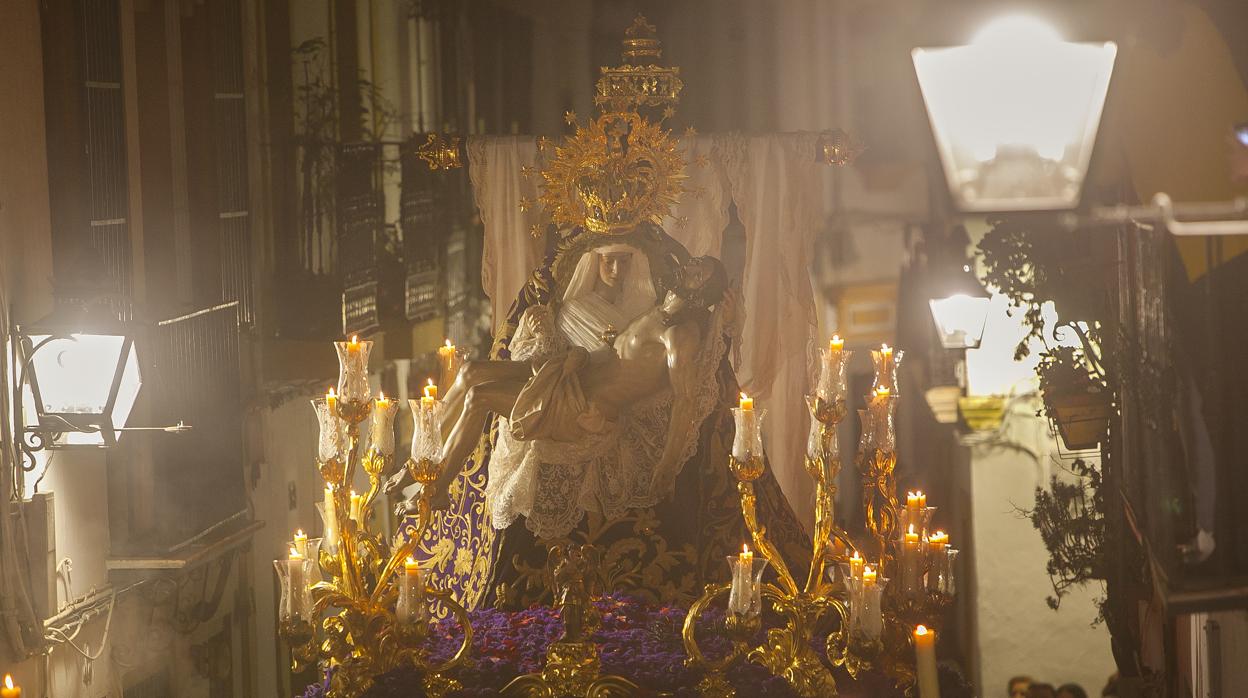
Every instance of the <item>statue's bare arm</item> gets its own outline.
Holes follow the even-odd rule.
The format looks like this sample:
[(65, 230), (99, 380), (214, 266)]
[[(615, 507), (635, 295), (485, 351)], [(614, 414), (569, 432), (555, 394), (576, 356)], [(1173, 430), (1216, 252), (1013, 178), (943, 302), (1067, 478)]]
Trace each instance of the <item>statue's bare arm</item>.
[(670, 383), (673, 393), (673, 400), (667, 436), (661, 458), (655, 470), (655, 484), (662, 492), (671, 486), (682, 464), (679, 460), (683, 454), (684, 447), (695, 428), (695, 397), (698, 389), (697, 382), (696, 359), (701, 346), (699, 329), (695, 323), (682, 323), (667, 330), (663, 335)]

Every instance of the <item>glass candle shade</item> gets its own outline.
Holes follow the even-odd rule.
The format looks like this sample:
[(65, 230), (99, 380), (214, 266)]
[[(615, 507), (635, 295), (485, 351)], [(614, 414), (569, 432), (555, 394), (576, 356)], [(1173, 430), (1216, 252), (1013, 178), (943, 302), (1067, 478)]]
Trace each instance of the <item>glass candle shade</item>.
[(902, 359), (904, 352), (890, 348), (886, 345), (882, 345), (881, 349), (871, 351), (875, 374), (872, 393), (887, 390), (893, 397), (900, 394), (897, 378), (897, 371)]
[(337, 418), (325, 397), (319, 397), (311, 400), (317, 417), (319, 427), (318, 452), (318, 459), (323, 463), (336, 458), (343, 459), (346, 441), (345, 434), (345, 425)]
[(927, 574), (926, 585), (928, 591), (937, 593), (950, 598), (956, 594), (956, 583), (954, 571), (954, 564), (959, 551), (947, 545), (940, 551), (933, 550), (930, 555), (930, 567)]
[(726, 556), (730, 567), (732, 583), (728, 603), (729, 613), (748, 618), (756, 618), (761, 612), (761, 576), (767, 565), (766, 559), (745, 554)]
[(844, 401), (846, 396), (847, 368), (852, 352), (831, 347), (820, 348), (820, 372), (815, 392), (815, 396), (829, 402)]
[(762, 424), (767, 412), (766, 408), (756, 409), (749, 409), (733, 408), (732, 413), (734, 418), (735, 428), (732, 450), (732, 457), (743, 462), (751, 457), (763, 457), (764, 453), (762, 443)]
[(895, 415), (896, 397), (891, 394), (875, 394), (868, 396), (867, 421), (863, 426), (865, 434), (870, 432), (866, 439), (870, 449), (885, 451), (895, 451), (896, 438), (895, 433)]
[(440, 426), (441, 402), (427, 397), (417, 399), (409, 399), (413, 422), (413, 432), (410, 455), (413, 462), (429, 461), (440, 463), (442, 458), (443, 442)]
[(322, 519), (324, 528), (323, 538), (317, 540), (321, 541), (320, 546), (332, 555), (337, 553), (339, 538), (339, 532), (336, 518), (334, 514), (334, 508), (331, 491), (326, 489), (326, 501), (316, 503), (316, 508)]
[(888, 581), (888, 578), (880, 578), (874, 583), (868, 584), (856, 583), (850, 599), (850, 617), (849, 622), (850, 634), (854, 639), (871, 642), (879, 639), (883, 631), (882, 592)]
[(323, 538), (296, 538), (287, 545), (292, 549), (299, 550), (304, 558), (309, 562), (306, 584), (310, 587), (322, 581), (320, 570), (319, 555), (323, 542)]
[(375, 401), (372, 417), (370, 436), (370, 444), (372, 449), (385, 456), (392, 456), (395, 449), (394, 422), (399, 406), (398, 401), (393, 399), (387, 399), (383, 397)]
[(337, 394), (340, 400), (352, 401), (362, 403), (369, 399), (371, 392), (368, 376), (369, 355), (373, 345), (372, 341), (358, 341), (354, 338), (350, 341), (334, 343), (338, 354), (340, 369)]
[(396, 619), (399, 624), (408, 626), (426, 622), (428, 615), (428, 609), (425, 596), (425, 584), (424, 571), (419, 567), (412, 565), (406, 565), (403, 571), (399, 572), (398, 587), (398, 597), (396, 605)]
[(300, 556), (291, 558), (275, 560), (274, 563), (279, 579), (281, 590), (278, 612), (280, 621), (285, 622), (311, 620), (312, 602), (310, 591), (312, 570), (310, 560)]
[(906, 533), (910, 530), (910, 526), (913, 525), (913, 530), (919, 534), (921, 538), (925, 536), (928, 530), (935, 511), (937, 507), (925, 507), (919, 508), (903, 507), (898, 509), (898, 517), (897, 538), (898, 542), (904, 542)]

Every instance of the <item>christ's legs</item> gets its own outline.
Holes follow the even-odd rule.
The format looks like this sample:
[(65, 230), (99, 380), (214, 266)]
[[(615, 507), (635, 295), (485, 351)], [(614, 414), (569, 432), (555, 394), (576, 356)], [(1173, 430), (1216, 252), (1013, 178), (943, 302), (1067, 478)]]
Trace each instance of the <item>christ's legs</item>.
[[(442, 404), (442, 433), (444, 440), (449, 439), (453, 428), (460, 422), (465, 402), (465, 398), (471, 388), (489, 382), (518, 382), (522, 384), (531, 376), (531, 366), (528, 362), (518, 361), (468, 361), (460, 369), (454, 382), (443, 397)], [(510, 410), (510, 407), (500, 413), (507, 414)]]
[(462, 398), (462, 409), (446, 440), (441, 473), (435, 485), (433, 502), (440, 507), (446, 506), (449, 485), (459, 473), (477, 445), (486, 425), (490, 413), (509, 414), (525, 384), (524, 380), (502, 380), (475, 384), (465, 389)]

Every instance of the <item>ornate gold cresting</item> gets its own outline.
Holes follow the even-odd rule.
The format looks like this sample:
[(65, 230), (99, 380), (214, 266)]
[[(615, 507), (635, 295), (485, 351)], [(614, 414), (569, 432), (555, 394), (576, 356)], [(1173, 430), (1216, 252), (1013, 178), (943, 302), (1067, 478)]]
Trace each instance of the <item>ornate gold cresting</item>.
[(460, 148), (462, 137), (437, 133), (429, 133), (426, 137), (426, 141), (415, 149), (416, 156), (425, 161), (431, 170), (448, 170), (462, 167), (462, 162)]
[[(430, 494), (441, 465), (430, 459), (408, 459), (404, 466), (415, 482), (422, 484), (414, 525), (409, 517), (390, 543), (371, 529), (369, 513), (385, 477), (393, 467), (394, 456), (379, 449), (375, 442), (364, 453), (359, 426), (378, 408), (369, 397), (333, 397), (332, 392), (325, 412), (342, 438), (337, 455), (317, 460), (317, 468), (333, 501), (326, 501), (326, 531), (334, 530), (337, 544), (320, 548), (312, 562), (322, 580), (311, 586), (312, 608), (305, 618), (282, 618), (278, 630), (291, 646), (294, 671), (312, 662), (331, 673), (328, 695), (337, 698), (353, 698), (364, 693), (378, 675), (408, 665), (422, 670), (426, 695), (440, 697), (462, 687), (446, 674), (466, 659), (474, 636), (466, 609), (455, 600), (450, 591), (423, 585), (423, 599), (441, 603), (464, 629), (461, 645), (451, 659), (435, 665), (429, 662), (424, 644), (428, 630), (428, 613), (421, 612), (416, 620), (401, 620), (396, 612), (399, 594), (398, 575), (432, 519)], [(363, 467), (369, 478), (369, 490), (356, 502), (349, 490), (357, 466)]]
[(657, 37), (656, 28), (646, 20), (644, 16), (638, 15), (625, 33), (622, 65), (612, 67), (600, 66), (600, 76), (596, 86), (595, 104), (609, 111), (630, 111), (645, 107), (674, 107), (679, 100), (679, 94), (683, 87), (678, 68), (658, 65), (662, 55), (661, 43)]
[[(753, 405), (735, 411), (738, 432), (752, 430), (755, 436), (738, 437), (728, 465), (738, 484), (742, 514), (754, 546), (774, 571), (777, 582), (761, 584), (759, 594), (783, 620), (783, 626), (768, 628), (762, 645), (749, 646), (762, 625), (761, 616), (728, 612), (724, 626), (733, 648), (720, 659), (707, 658), (697, 643), (696, 622), (711, 604), (732, 591), (733, 584), (709, 584), (688, 611), (682, 633), (689, 664), (706, 672), (698, 688), (705, 697), (728, 698), (736, 693), (723, 674), (742, 657), (785, 679), (799, 696), (837, 696), (835, 678), (812, 648), (813, 632), (827, 617), (839, 628), (828, 636), (825, 649), (828, 661), (855, 676), (869, 668), (885, 672), (901, 687), (914, 684), (910, 630), (919, 623), (936, 628), (952, 598), (951, 563), (956, 550), (907, 555), (906, 564), (918, 565), (905, 575), (911, 585), (889, 584), (875, 592), (875, 607), (864, 601), (861, 573), (853, 575), (850, 555), (861, 565), (861, 550), (834, 521), (835, 484), (841, 465), (835, 431), (847, 413), (844, 398), (844, 363), (850, 354), (839, 349), (831, 381), (820, 380), (820, 389), (806, 400), (815, 427), (804, 465), (817, 486), (812, 560), (804, 585), (800, 586), (757, 518), (753, 483), (766, 469), (758, 431), (763, 412), (753, 413)], [(862, 411), (863, 433), (856, 460), (862, 475), (864, 503), (867, 509), (866, 536), (870, 544), (862, 549), (877, 556), (880, 573), (893, 572), (900, 564), (899, 524), (926, 524), (933, 509), (920, 516), (898, 507), (894, 470), (896, 461), (893, 413), (897, 397), (896, 368), (902, 354), (886, 348), (872, 354), (876, 365), (875, 387)], [(875, 612), (878, 625), (876, 632), (861, 632), (850, 624), (855, 614)], [(830, 353), (824, 353), (825, 373), (829, 370)], [(830, 563), (837, 565), (836, 574), (826, 575)]]
[(546, 666), (540, 671), (515, 678), (502, 690), (503, 695), (537, 698), (564, 696), (607, 698), (639, 695), (639, 686), (619, 676), (601, 674), (598, 648), (590, 638), (600, 625), (599, 613), (591, 602), (592, 595), (601, 591), (594, 581), (600, 577), (601, 553), (592, 545), (551, 547), (547, 567), (564, 627), (563, 635), (547, 649)]

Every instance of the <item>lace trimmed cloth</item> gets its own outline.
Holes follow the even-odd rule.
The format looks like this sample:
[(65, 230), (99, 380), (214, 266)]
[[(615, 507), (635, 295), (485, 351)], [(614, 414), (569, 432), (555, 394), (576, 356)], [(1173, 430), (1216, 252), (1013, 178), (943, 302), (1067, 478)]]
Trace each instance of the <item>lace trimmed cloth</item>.
[[(656, 474), (669, 430), (673, 393), (669, 387), (635, 404), (603, 429), (574, 442), (522, 441), (514, 437), (509, 420), (501, 416), (496, 443), (490, 458), (486, 498), (494, 528), (506, 529), (523, 515), (526, 528), (540, 538), (552, 539), (568, 535), (580, 522), (587, 511), (599, 512), (609, 519), (617, 518), (631, 509), (653, 506), (670, 493), (677, 473)], [(680, 467), (691, 458), (697, 447), (699, 427), (720, 400), (716, 374), (727, 347), (722, 311), (714, 310), (695, 364), (696, 384), (710, 387), (694, 395), (694, 429), (690, 429), (681, 448)], [(541, 305), (526, 310), (511, 344), (513, 360), (540, 360), (568, 350), (568, 342), (558, 331), (552, 307)], [(655, 483), (666, 483), (661, 492)]]

